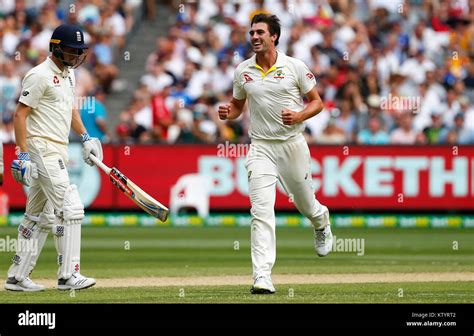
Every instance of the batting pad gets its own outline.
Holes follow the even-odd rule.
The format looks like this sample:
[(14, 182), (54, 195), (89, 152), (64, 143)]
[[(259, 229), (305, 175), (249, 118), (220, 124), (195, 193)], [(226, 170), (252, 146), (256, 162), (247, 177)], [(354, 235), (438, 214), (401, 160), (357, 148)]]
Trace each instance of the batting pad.
[(84, 215), (84, 208), (75, 185), (70, 185), (66, 190), (64, 197), (64, 201), (63, 208), (57, 215), (62, 221), (64, 229), (63, 235), (55, 235), (55, 242), (58, 255), (58, 265), (59, 263), (58, 276), (59, 279), (69, 279), (73, 273), (78, 273), (80, 269), (80, 256), (81, 234), (81, 226)]
[(41, 228), (34, 222), (25, 218), (18, 228), (18, 238), (17, 242), (16, 253), (12, 260), (13, 262), (8, 271), (8, 277), (14, 277), (18, 281), (23, 281), (31, 273), (35, 266), (48, 235), (48, 231)]

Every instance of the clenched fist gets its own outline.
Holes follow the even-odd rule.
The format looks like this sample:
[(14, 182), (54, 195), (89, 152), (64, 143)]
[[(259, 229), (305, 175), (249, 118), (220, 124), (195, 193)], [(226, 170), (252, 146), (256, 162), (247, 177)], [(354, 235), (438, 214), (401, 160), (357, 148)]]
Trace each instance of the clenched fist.
[(222, 120), (227, 120), (228, 116), (230, 113), (230, 105), (228, 104), (226, 105), (220, 105), (218, 109), (219, 118)]
[(282, 110), (282, 115), (281, 113), (283, 124), (286, 125), (293, 125), (302, 122), (301, 117), (300, 119), (300, 114), (291, 110), (285, 108), (285, 109)]

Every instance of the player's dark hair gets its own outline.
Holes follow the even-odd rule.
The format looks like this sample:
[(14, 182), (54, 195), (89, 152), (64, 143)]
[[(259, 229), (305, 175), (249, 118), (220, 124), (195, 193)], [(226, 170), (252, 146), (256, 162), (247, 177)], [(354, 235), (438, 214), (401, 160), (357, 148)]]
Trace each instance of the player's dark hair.
[(277, 39), (275, 41), (275, 46), (277, 46), (279, 42), (279, 38), (281, 33), (281, 26), (280, 21), (276, 15), (262, 14), (257, 14), (252, 18), (250, 26), (254, 25), (253, 24), (262, 22), (267, 24), (269, 31), (269, 32), (271, 36), (276, 34), (277, 35)]

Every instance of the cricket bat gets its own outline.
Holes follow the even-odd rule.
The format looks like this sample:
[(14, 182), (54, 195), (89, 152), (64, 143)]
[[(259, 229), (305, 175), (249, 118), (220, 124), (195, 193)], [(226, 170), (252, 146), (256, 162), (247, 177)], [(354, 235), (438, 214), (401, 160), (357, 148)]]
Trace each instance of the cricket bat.
[(112, 183), (130, 199), (146, 212), (164, 222), (166, 221), (169, 213), (169, 209), (149, 195), (129, 179), (115, 167), (110, 168), (91, 153), (90, 159), (109, 176)]

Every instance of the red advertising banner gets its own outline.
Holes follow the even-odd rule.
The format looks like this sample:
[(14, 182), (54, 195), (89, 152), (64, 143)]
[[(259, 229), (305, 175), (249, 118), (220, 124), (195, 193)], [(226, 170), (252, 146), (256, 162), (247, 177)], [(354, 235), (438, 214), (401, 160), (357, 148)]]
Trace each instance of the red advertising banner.
[[(311, 146), (312, 176), (316, 195), (319, 201), (332, 209), (369, 210), (373, 209), (402, 210), (414, 209), (425, 210), (474, 210), (474, 146)], [(186, 174), (199, 174), (208, 176), (212, 184), (210, 192), (210, 209), (248, 209), (250, 205), (248, 198), (247, 174), (244, 167), (247, 145), (216, 145), (182, 145), (168, 146), (160, 145), (150, 146), (142, 145), (104, 146), (104, 161), (107, 165), (116, 167), (139, 186), (162, 203), (168, 205), (170, 201), (170, 189)], [(134, 209), (135, 205), (117, 190), (97, 168), (84, 165), (80, 152), (80, 144), (70, 145), (70, 162), (68, 166), (72, 183), (77, 184), (83, 201), (88, 208), (105, 209)], [(3, 189), (9, 196), (11, 208), (23, 209), (26, 200), (25, 192), (20, 185), (14, 182), (9, 171), (14, 149), (13, 145), (5, 145), (5, 183)], [(291, 210), (295, 207), (279, 186), (275, 208), (282, 210)]]

